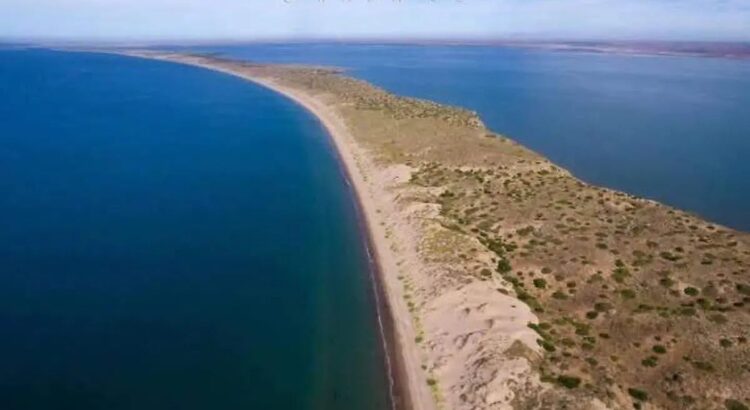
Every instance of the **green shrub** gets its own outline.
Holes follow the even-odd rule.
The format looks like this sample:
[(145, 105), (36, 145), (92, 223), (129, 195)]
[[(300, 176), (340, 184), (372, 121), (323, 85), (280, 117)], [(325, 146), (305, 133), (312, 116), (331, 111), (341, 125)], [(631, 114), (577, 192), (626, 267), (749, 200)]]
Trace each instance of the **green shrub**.
[(556, 299), (563, 300), (567, 299), (569, 297), (563, 292), (559, 291), (555, 291), (552, 295), (552, 297)]
[(640, 362), (642, 363), (641, 364), (646, 367), (656, 367), (658, 360), (658, 358), (654, 356), (650, 356)]
[(628, 391), (629, 395), (637, 400), (641, 401), (645, 401), (648, 400), (648, 396), (647, 392), (644, 391), (639, 389), (633, 388), (629, 388)]
[(711, 306), (711, 302), (707, 300), (704, 298), (698, 298), (697, 301), (698, 305), (703, 309), (709, 309)]
[(725, 406), (727, 410), (750, 410), (745, 404), (737, 400), (731, 399), (727, 399), (725, 402)]
[(667, 351), (666, 347), (662, 345), (654, 345), (652, 349), (655, 353), (661, 354), (665, 354)]
[(623, 283), (626, 278), (630, 276), (630, 273), (628, 269), (624, 267), (618, 267), (614, 269), (612, 276), (615, 281), (619, 283)]
[(559, 375), (556, 380), (558, 384), (569, 389), (577, 388), (580, 385), (581, 379), (577, 377), (568, 375)]
[(503, 257), (498, 261), (497, 270), (498, 272), (502, 274), (511, 272), (512, 271), (512, 267), (509, 261), (504, 257)]
[(539, 278), (533, 280), (533, 283), (536, 288), (542, 289), (546, 288), (547, 283), (545, 279)]
[(621, 296), (626, 299), (631, 299), (635, 298), (636, 294), (632, 289), (624, 289), (620, 291)]
[(682, 258), (680, 257), (682, 256), (675, 255), (669, 252), (664, 251), (659, 254), (663, 259), (674, 262)]
[(687, 295), (690, 296), (696, 296), (700, 293), (698, 289), (693, 287), (686, 287), (683, 292)]
[(528, 323), (527, 326), (533, 330), (538, 334), (545, 340), (547, 340), (551, 339), (551, 336), (545, 331), (546, 327), (544, 323), (536, 324), (532, 323)]
[(537, 339), (537, 343), (545, 350), (549, 352), (555, 352), (556, 350), (555, 346), (550, 342), (546, 340), (541, 339)]
[(659, 280), (660, 285), (667, 288), (671, 287), (676, 283), (670, 278), (666, 277)]
[(589, 335), (591, 327), (589, 324), (581, 323), (572, 323), (575, 328), (575, 334), (581, 336), (585, 336)]

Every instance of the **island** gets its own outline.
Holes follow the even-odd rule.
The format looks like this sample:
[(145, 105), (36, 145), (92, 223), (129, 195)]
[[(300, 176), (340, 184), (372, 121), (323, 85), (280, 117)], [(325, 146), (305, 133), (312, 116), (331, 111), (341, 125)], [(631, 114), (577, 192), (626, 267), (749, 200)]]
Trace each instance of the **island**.
[(377, 267), (373, 279), (381, 299), (378, 306), (395, 409), (498, 409), (709, 408), (746, 409), (750, 398), (750, 235), (708, 222), (693, 214), (621, 192), (588, 184), (540, 155), (485, 127), (475, 112), (423, 100), (398, 96), (332, 68), (247, 63), (210, 56), (146, 50), (117, 50), (119, 54), (192, 65), (244, 78), (286, 95), (314, 114), (326, 128), (354, 189), (368, 229), (371, 255)]

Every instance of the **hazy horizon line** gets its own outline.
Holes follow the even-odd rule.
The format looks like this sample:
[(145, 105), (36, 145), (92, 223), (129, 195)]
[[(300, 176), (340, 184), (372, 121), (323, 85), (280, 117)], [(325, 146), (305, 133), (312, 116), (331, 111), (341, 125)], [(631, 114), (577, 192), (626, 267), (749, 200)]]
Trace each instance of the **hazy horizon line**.
[(358, 36), (274, 36), (206, 38), (177, 38), (173, 37), (155, 38), (96, 38), (74, 37), (65, 38), (55, 37), (0, 37), (0, 44), (57, 45), (107, 45), (111, 46), (148, 45), (172, 45), (176, 46), (209, 45), (306, 43), (370, 43), (393, 44), (442, 44), (451, 43), (459, 45), (484, 45), (522, 43), (551, 44), (643, 44), (664, 45), (668, 44), (743, 45), (750, 46), (750, 39), (690, 39), (593, 37), (518, 36), (486, 37), (424, 37), (414, 36), (408, 37), (374, 36), (370, 37)]

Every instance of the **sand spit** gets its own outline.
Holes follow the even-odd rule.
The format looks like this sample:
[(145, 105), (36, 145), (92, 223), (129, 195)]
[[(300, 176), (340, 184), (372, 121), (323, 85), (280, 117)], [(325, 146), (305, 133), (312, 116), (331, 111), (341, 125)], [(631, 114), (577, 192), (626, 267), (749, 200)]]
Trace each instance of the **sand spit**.
[(392, 373), (394, 402), (402, 409), (611, 408), (742, 408), (750, 398), (750, 350), (746, 332), (750, 325), (750, 237), (654, 202), (583, 183), (539, 155), (486, 129), (475, 113), (422, 100), (400, 97), (327, 68), (253, 64), (195, 55), (130, 50), (124, 54), (203, 67), (251, 80), (289, 97), (316, 115), (328, 130), (355, 189), (369, 230), (371, 249), (378, 266), (376, 282), (382, 290), (381, 319)]

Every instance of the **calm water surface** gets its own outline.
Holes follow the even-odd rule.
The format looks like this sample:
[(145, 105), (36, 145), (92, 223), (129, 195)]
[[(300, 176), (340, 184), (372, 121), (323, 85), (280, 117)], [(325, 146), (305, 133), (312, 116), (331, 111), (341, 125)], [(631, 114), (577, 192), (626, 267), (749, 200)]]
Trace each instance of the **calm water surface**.
[(235, 78), (195, 68), (104, 55), (0, 50), (0, 288), (0, 409), (385, 409), (384, 375), (365, 261), (351, 197), (322, 128), (311, 115), (274, 93)]
[(475, 109), (491, 129), (506, 134), (570, 170), (584, 180), (653, 199), (697, 213), (711, 220), (750, 232), (750, 125), (750, 60), (567, 53), (490, 47), (320, 44), (278, 44), (191, 48), (197, 51), (217, 52), (232, 57), (259, 61), (328, 64), (349, 68), (352, 74), (400, 94), (424, 98)]

